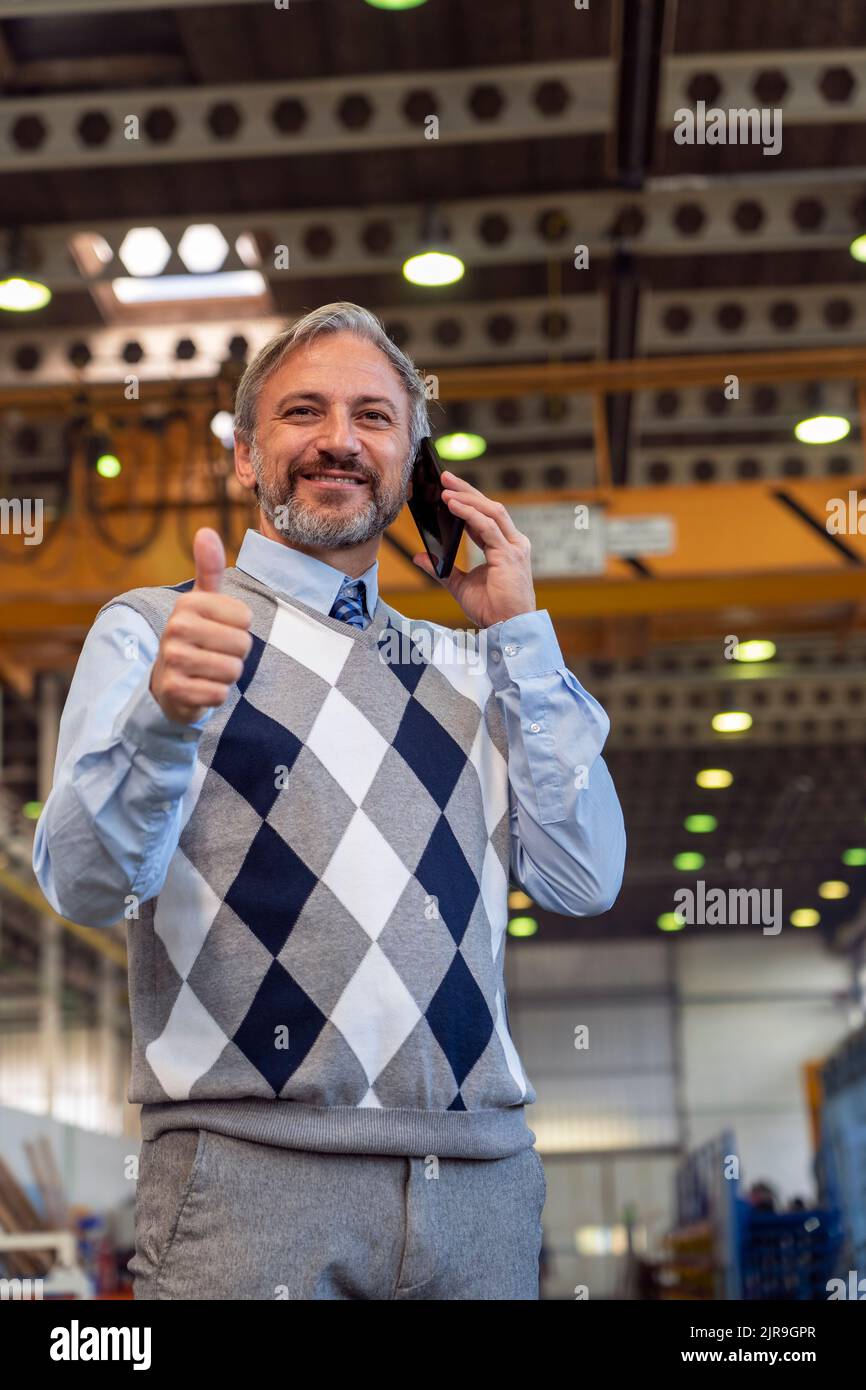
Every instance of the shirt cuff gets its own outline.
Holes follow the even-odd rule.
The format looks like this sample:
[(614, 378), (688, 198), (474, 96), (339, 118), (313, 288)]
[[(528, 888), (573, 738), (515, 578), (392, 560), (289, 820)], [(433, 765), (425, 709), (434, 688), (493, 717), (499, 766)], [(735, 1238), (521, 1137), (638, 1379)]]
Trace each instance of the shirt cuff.
[(175, 764), (195, 758), (197, 745), (205, 724), (214, 712), (209, 708), (200, 719), (191, 725), (168, 719), (150, 690), (150, 669), (145, 680), (133, 694), (118, 715), (113, 734), (131, 743), (153, 761)]
[(564, 658), (547, 610), (535, 610), (507, 619), (486, 629), (488, 675), (495, 689), (502, 690), (510, 683), (554, 674), (565, 666)]

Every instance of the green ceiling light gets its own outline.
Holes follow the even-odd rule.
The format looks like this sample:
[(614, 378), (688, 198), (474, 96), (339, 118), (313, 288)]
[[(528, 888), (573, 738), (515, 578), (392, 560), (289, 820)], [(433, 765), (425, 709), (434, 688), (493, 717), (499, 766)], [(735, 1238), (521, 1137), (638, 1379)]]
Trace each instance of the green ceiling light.
[(795, 426), (794, 433), (796, 438), (803, 443), (817, 445), (834, 443), (848, 436), (851, 429), (850, 421), (846, 417), (825, 415), (819, 415), (802, 420)]
[(419, 7), (427, 1), (425, 0), (366, 0), (367, 4), (375, 8), (392, 11), (401, 11)]
[(657, 925), (660, 930), (667, 932), (673, 932), (681, 930), (684, 926), (685, 922), (682, 916), (676, 912), (663, 912), (657, 919)]
[(27, 801), (22, 808), (22, 812), (25, 817), (32, 820), (38, 820), (43, 808), (43, 803), (40, 801)]
[(0, 309), (10, 312), (31, 312), (42, 308), (52, 300), (52, 291), (41, 282), (19, 276), (0, 278)]
[(701, 869), (705, 863), (705, 859), (703, 855), (697, 852), (689, 851), (684, 851), (675, 855), (673, 859), (673, 865), (675, 869), (682, 871), (696, 871)]
[(826, 900), (839, 900), (843, 899), (849, 895), (850, 891), (848, 884), (840, 880), (829, 880), (820, 884), (818, 890), (819, 896)]
[(842, 861), (846, 866), (853, 867), (860, 867), (866, 865), (866, 848), (862, 847), (854, 847), (845, 850), (842, 855)]
[(743, 711), (724, 711), (714, 715), (711, 722), (713, 730), (720, 733), (728, 733), (743, 732), (749, 729), (753, 722), (751, 714)]
[(703, 813), (693, 814), (686, 817), (683, 823), (685, 830), (692, 833), (709, 833), (715, 830), (718, 824), (716, 817)]
[(696, 784), (700, 787), (706, 789), (721, 789), (729, 787), (733, 781), (733, 774), (725, 769), (712, 768), (700, 770), (696, 775)]
[(862, 263), (866, 263), (866, 235), (861, 234), (850, 243), (849, 251), (852, 257), (857, 261)]
[(794, 927), (803, 928), (808, 928), (816, 926), (820, 921), (820, 913), (816, 910), (812, 908), (801, 908), (793, 911), (790, 916), (790, 922)]
[(480, 435), (462, 432), (459, 432), (444, 436), (433, 442), (439, 457), (447, 461), (466, 461), (479, 457), (485, 453), (487, 448), (487, 441)]
[(538, 930), (538, 921), (532, 917), (526, 916), (518, 916), (510, 919), (507, 928), (508, 934), (514, 937), (525, 938), (535, 935)]
[(411, 283), (423, 287), (440, 287), (450, 285), (460, 280), (465, 272), (464, 262), (457, 256), (451, 253), (434, 250), (428, 250), (408, 258), (403, 265), (404, 278)]
[(122, 466), (117, 456), (111, 453), (103, 453), (97, 459), (95, 465), (96, 470), (103, 478), (115, 478), (121, 473)]
[(733, 652), (733, 659), (739, 662), (748, 663), (762, 662), (770, 660), (776, 655), (776, 645), (770, 640), (750, 640), (745, 642), (738, 643)]
[(433, 203), (425, 205), (421, 215), (416, 250), (403, 264), (404, 279), (415, 285), (432, 288), (450, 285), (461, 279), (465, 272), (464, 262), (455, 252), (451, 243), (451, 230), (447, 219), (440, 207)]

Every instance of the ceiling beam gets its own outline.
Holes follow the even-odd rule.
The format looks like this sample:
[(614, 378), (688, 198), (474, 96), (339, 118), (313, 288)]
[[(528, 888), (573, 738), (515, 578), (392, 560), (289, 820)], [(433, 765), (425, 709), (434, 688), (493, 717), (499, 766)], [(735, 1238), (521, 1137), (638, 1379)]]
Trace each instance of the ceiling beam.
[[(686, 53), (668, 57), (664, 63), (662, 91), (658, 111), (659, 128), (673, 127), (676, 113), (680, 108), (696, 109), (690, 87), (698, 76), (711, 97), (706, 102), (706, 108), (782, 110), (783, 121), (795, 125), (831, 124), (862, 121), (864, 91), (866, 87), (866, 51), (862, 48), (808, 48), (793, 50), (766, 50), (743, 52)], [(769, 74), (772, 79), (766, 89), (777, 92), (772, 100), (762, 93), (761, 77), (766, 83)], [(837, 77), (841, 71), (850, 75), (850, 85)], [(713, 91), (709, 78), (714, 78), (717, 90)], [(835, 82), (827, 74), (837, 74)]]
[[(704, 290), (661, 294), (645, 292), (636, 344), (645, 364), (658, 352), (665, 359), (681, 348), (685, 365), (679, 381), (646, 365), (652, 380), (677, 389), (704, 382), (701, 363), (711, 359), (719, 375), (705, 383), (721, 389), (730, 375), (740, 376), (736, 363), (744, 364), (746, 373), (763, 369), (767, 360), (780, 361), (789, 372), (800, 359), (815, 364), (819, 379), (838, 352), (846, 364), (855, 360), (866, 330), (866, 285), (830, 284), (800, 288)], [(29, 385), (123, 383), (131, 372), (142, 382), (214, 378), (233, 355), (231, 344), (242, 336), (249, 356), (285, 326), (285, 317), (247, 317), (174, 323), (124, 323), (98, 328), (38, 329), (37, 322), (0, 333), (0, 390)], [(600, 293), (407, 306), (371, 306), (389, 327), (400, 326), (400, 341), (424, 374), (437, 374), (439, 398), (447, 400), (440, 373), (484, 360), (496, 364), (514, 363), (522, 388), (515, 394), (529, 394), (532, 380), (543, 381), (520, 359), (553, 357), (566, 350), (570, 356), (604, 357), (604, 302)], [(727, 349), (710, 359), (688, 356), (688, 349), (723, 339)], [(801, 341), (811, 345), (794, 351), (778, 351), (778, 344), (790, 342), (793, 322)], [(859, 382), (865, 375), (862, 357), (858, 369), (834, 374)], [(568, 363), (556, 368), (566, 390), (570, 371), (582, 364)], [(770, 373), (752, 381), (809, 380), (808, 376), (773, 377)], [(76, 365), (74, 349), (87, 348), (87, 365)], [(125, 351), (130, 342), (138, 345), (134, 367)], [(622, 371), (628, 380), (628, 359), (622, 359)]]
[[(281, 82), (268, 82), (83, 93), (4, 100), (0, 125), (0, 170), (124, 166), (382, 149), (553, 137), (605, 130), (610, 124), (609, 93), (614, 68), (608, 58), (582, 61), (508, 65)], [(479, 88), (492, 91), (501, 105), (495, 116), (475, 98)], [(162, 131), (154, 138), (152, 120), (162, 121)], [(85, 143), (80, 126), (86, 119), (90, 127)], [(426, 125), (432, 115), (439, 127)]]
[[(589, 619), (629, 616), (724, 612), (738, 610), (802, 609), (805, 591), (811, 606), (862, 603), (866, 594), (866, 568), (853, 567), (826, 571), (797, 569), (786, 573), (750, 573), (639, 579), (568, 577), (536, 581), (537, 607), (548, 609), (555, 618)], [(89, 629), (100, 603), (64, 603), (46, 598), (30, 602), (0, 603), (0, 638), (4, 639), (28, 632), (53, 632), (74, 622), (77, 637)], [(400, 590), (388, 588), (388, 602), (404, 615), (459, 625), (459, 614), (448, 591), (437, 589)]]
[(182, 57), (160, 53), (114, 54), (96, 57), (77, 57), (31, 60), (20, 63), (7, 75), (3, 77), (3, 61), (0, 55), (0, 79), (9, 95), (17, 94), (23, 89), (40, 89), (44, 92), (53, 88), (86, 87), (104, 90), (106, 72), (110, 72), (114, 86), (181, 83), (187, 74), (187, 65)]
[[(730, 575), (668, 579), (628, 580), (587, 579), (580, 577), (537, 581), (535, 588), (538, 609), (546, 609), (556, 617), (582, 619), (646, 614), (655, 615), (679, 613), (787, 608), (802, 606), (804, 585), (807, 581), (810, 603), (836, 604), (853, 600), (861, 601), (866, 591), (866, 571), (859, 569), (824, 573), (795, 571), (788, 574)], [(403, 594), (392, 590), (387, 601), (408, 617), (425, 617), (432, 621), (453, 621), (453, 611), (445, 601), (451, 596), (439, 592)]]
[(866, 329), (866, 283), (860, 282), (765, 287), (741, 284), (719, 289), (699, 289), (689, 286), (680, 291), (643, 291), (637, 352), (644, 354), (699, 347), (709, 342), (724, 343), (737, 353), (743, 348), (771, 348), (780, 342), (790, 342), (794, 331), (799, 342), (815, 347), (837, 345), (848, 341), (862, 343)]
[(10, 47), (1, 30), (0, 31), (0, 88), (5, 88), (14, 82), (16, 65)]
[[(171, 379), (215, 378), (231, 355), (230, 343), (240, 335), (246, 340), (248, 357), (285, 326), (285, 318), (250, 318), (168, 324), (126, 325), (95, 329), (37, 330), (0, 334), (0, 390), (20, 384), (50, 384), (113, 380), (120, 385), (132, 372), (141, 383)], [(408, 331), (403, 344), (426, 375), (434, 362), (440, 366), (494, 357), (513, 360), (531, 354), (544, 357), (561, 350), (561, 344), (567, 341), (569, 352), (596, 355), (602, 350), (600, 331), (601, 300), (596, 294), (567, 297), (502, 299), (489, 303), (452, 301), (448, 305), (375, 308), (388, 325), (404, 322)], [(81, 370), (70, 363), (67, 349), (71, 343), (85, 344), (90, 354), (89, 364)], [(40, 360), (35, 368), (22, 373), (16, 356), (23, 347), (37, 348)], [(125, 345), (134, 341), (143, 352), (133, 367), (123, 356)], [(437, 332), (444, 318), (454, 325), (454, 342), (443, 343)], [(192, 354), (186, 359), (176, 353), (181, 341), (192, 345)], [(496, 324), (506, 324), (508, 331), (501, 341), (496, 335)]]
[[(845, 248), (864, 228), (864, 173), (856, 170), (843, 179), (801, 170), (796, 179), (755, 185), (750, 181), (701, 180), (697, 187), (651, 187), (643, 193), (601, 190), (577, 194), (557, 192), (445, 201), (440, 205), (454, 251), (471, 267), (573, 260), (575, 243), (587, 245), (591, 259), (605, 259), (623, 248), (639, 255), (689, 257)], [(55, 292), (75, 290), (125, 273), (116, 256), (127, 231), (143, 222), (159, 226), (173, 251), (163, 273), (185, 273), (177, 246), (189, 223), (211, 222), (219, 227), (230, 248), (223, 269), (246, 269), (234, 245), (241, 234), (255, 233), (262, 248), (262, 273), (270, 279), (399, 272), (405, 259), (419, 249), (420, 211), (417, 203), (289, 210), (262, 207), (239, 213), (214, 213), (203, 206), (195, 215), (83, 220), (21, 227), (32, 265)], [(70, 257), (69, 239), (78, 232), (99, 233), (114, 256), (90, 277), (84, 274)], [(799, 208), (805, 199), (817, 216), (803, 226)], [(488, 233), (492, 221), (497, 235)]]
[[(865, 359), (861, 345), (756, 352), (647, 357), (621, 361), (563, 361), (505, 362), (499, 365), (439, 365), (445, 350), (439, 345), (423, 368), (437, 375), (440, 398), (447, 401), (477, 401), (526, 396), (693, 388), (704, 386), (719, 387), (729, 373), (737, 376), (742, 384), (863, 380)], [(216, 398), (217, 384), (212, 378), (180, 380), (176, 367), (169, 378), (149, 380), (146, 400), (123, 401), (124, 410), (131, 414), (163, 405), (175, 409), (181, 396), (186, 401), (197, 400), (203, 409)], [(34, 386), (31, 372), (3, 395), (5, 402), (39, 410), (69, 409), (80, 386), (78, 375), (74, 384)], [(253, 352), (286, 322), (282, 320), (236, 320), (220, 327), (223, 333), (249, 333)], [(105, 382), (88, 389), (88, 404), (117, 405), (117, 383)], [(75, 329), (59, 335), (55, 332), (49, 335), (57, 344), (81, 333)], [(211, 331), (213, 324), (189, 326)], [(27, 339), (39, 344), (39, 334)], [(0, 348), (7, 339), (1, 335)]]
[[(0, 0), (0, 20), (8, 18), (34, 18), (61, 15), (69, 18), (70, 0)], [(125, 11), (146, 10), (155, 8), (155, 0), (73, 0), (75, 13), (80, 15), (104, 12), (120, 13)], [(172, 8), (212, 7), (220, 5), (261, 4), (261, 0), (171, 0)], [(290, 0), (292, 4), (309, 2), (309, 0)]]

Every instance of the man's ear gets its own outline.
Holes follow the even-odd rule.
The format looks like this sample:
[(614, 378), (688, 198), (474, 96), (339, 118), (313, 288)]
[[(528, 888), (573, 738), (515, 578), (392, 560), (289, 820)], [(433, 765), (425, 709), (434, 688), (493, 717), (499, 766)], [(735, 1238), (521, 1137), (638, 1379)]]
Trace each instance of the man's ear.
[(250, 445), (235, 434), (234, 441), (234, 463), (236, 476), (243, 487), (248, 490), (255, 490), (257, 483), (257, 479), (250, 455)]

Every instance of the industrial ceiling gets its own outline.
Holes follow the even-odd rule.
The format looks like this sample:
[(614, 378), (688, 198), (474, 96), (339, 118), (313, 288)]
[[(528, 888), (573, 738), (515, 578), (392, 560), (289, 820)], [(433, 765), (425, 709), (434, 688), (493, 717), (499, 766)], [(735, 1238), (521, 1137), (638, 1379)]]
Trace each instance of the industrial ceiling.
[[(322, 302), (350, 298), (375, 310), (423, 371), (439, 379), (435, 429), (479, 432), (489, 447), (463, 474), (517, 508), (594, 503), (616, 518), (670, 518), (677, 538), (673, 552), (611, 554), (602, 573), (584, 578), (549, 569), (539, 587), (572, 666), (612, 715), (608, 752), (625, 811), (631, 850), (623, 894), (611, 912), (579, 929), (600, 934), (652, 933), (681, 879), (671, 858), (701, 838), (707, 879), (782, 886), (790, 908), (813, 901), (817, 883), (839, 876), (842, 853), (864, 841), (866, 536), (827, 533), (825, 499), (862, 487), (866, 270), (848, 247), (866, 228), (866, 9), (850, 0), (707, 6), (687, 1), (437, 0), (393, 14), (356, 0), (188, 0), (158, 7), (132, 0), (0, 0), (0, 269), (38, 274), (54, 291), (50, 304), (31, 316), (0, 314), (0, 463), (7, 497), (38, 488), (47, 501), (48, 535), (37, 557), (1, 545), (0, 668), (5, 684), (6, 781), (22, 799), (36, 795), (34, 681), (40, 672), (69, 671), (93, 613), (110, 592), (187, 577), (190, 534), (213, 506), (235, 545), (248, 521), (219, 452), (193, 464), (212, 410), (226, 401), (248, 355), (287, 319)], [(224, 272), (258, 268), (266, 283), (257, 304), (129, 307), (110, 292), (128, 232), (147, 225), (165, 237), (164, 275), (185, 274), (184, 232), (206, 223), (225, 240)], [(698, 105), (781, 110), (781, 145), (677, 143), (676, 111)], [(74, 473), (69, 423), (98, 410), (142, 452), (110, 492)], [(456, 614), (405, 557), (415, 544), (404, 518), (394, 529), (383, 565), (390, 601), (453, 622)], [(434, 224), (468, 267), (459, 283), (434, 292), (407, 283), (400, 266)], [(746, 681), (721, 654), (724, 634), (773, 637), (778, 659)], [(845, 441), (816, 448), (793, 438), (797, 419), (824, 410), (851, 416)], [(718, 737), (709, 720), (734, 697), (755, 717), (749, 734)], [(849, 899), (821, 909), (828, 937), (850, 929), (862, 896), (855, 874)], [(708, 764), (735, 772), (729, 792), (697, 790), (694, 774)], [(715, 806), (717, 833), (688, 837), (683, 819)], [(567, 938), (576, 924), (540, 913), (545, 932)], [(141, 397), (127, 412), (122, 387), (133, 371)], [(739, 396), (724, 392), (729, 373), (740, 378)]]

